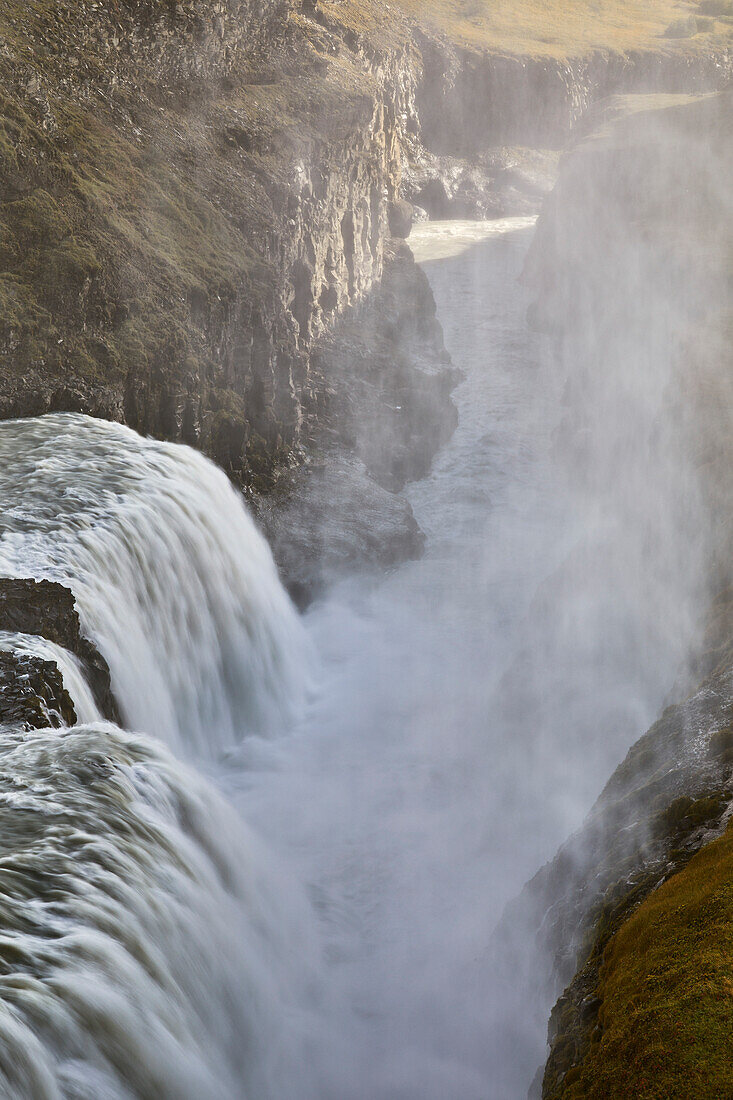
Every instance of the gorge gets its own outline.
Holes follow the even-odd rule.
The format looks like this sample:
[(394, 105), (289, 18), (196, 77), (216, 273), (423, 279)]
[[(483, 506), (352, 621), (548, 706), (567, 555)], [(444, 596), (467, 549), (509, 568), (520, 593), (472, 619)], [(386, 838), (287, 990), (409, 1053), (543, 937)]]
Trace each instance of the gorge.
[(729, 409), (733, 11), (727, 3), (517, 3), (287, 0), (6, 0), (0, 6), (0, 254), (0, 817), (0, 1095), (25, 1100), (252, 1098), (256, 1100), (497, 1100), (732, 1096), (728, 944), (733, 924), (728, 868), (732, 746)]

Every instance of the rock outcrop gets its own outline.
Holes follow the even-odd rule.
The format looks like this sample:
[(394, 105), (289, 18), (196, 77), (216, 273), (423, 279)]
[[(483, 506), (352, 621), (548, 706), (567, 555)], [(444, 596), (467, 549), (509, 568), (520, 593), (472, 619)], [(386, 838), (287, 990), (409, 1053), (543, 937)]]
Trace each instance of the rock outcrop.
[(459, 377), (445, 353), (429, 283), (405, 244), (396, 240), (386, 245), (384, 278), (359, 307), (344, 314), (330, 335), (314, 344), (313, 369), (322, 379), (323, 402), (312, 420), (307, 462), (280, 480), (277, 492), (252, 501), (291, 593), (301, 605), (357, 566), (382, 568), (420, 555), (424, 540), (407, 501), (399, 492), (407, 482), (425, 476), (435, 454), (453, 433), (458, 417), (449, 395)]
[(43, 728), (73, 725), (77, 719), (73, 703), (64, 686), (62, 675), (55, 663), (26, 653), (13, 652), (12, 635), (29, 635), (52, 642), (77, 658), (100, 712), (111, 721), (119, 721), (118, 709), (111, 689), (110, 672), (106, 662), (93, 644), (82, 635), (73, 594), (62, 585), (54, 582), (26, 579), (0, 578), (0, 632), (11, 637), (9, 648), (0, 652), (0, 724), (24, 728)]

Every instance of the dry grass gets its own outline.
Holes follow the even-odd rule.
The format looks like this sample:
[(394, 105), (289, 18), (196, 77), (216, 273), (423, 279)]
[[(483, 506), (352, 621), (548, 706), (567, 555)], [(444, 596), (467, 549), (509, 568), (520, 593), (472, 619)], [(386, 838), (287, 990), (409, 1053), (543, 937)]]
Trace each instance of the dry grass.
[(664, 37), (668, 27), (700, 15), (699, 5), (681, 0), (390, 0), (390, 6), (401, 10), (411, 17), (462, 44), (481, 48), (490, 47), (507, 53), (560, 56), (579, 54), (596, 49), (624, 50), (642, 48), (661, 48), (667, 50), (704, 47), (713, 38), (727, 37), (731, 31), (725, 23), (701, 20), (700, 27), (706, 29), (685, 38)]

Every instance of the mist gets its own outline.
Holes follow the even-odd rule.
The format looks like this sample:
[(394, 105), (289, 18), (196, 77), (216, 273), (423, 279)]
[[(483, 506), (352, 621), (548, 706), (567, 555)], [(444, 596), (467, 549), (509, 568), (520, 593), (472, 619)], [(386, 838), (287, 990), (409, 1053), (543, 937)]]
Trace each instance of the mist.
[[(315, 701), (290, 742), (242, 747), (246, 779), (236, 803), (271, 843), (296, 853), (325, 932), (329, 980), (344, 1002), (328, 1033), (352, 1021), (324, 1095), (366, 1097), (524, 1097), (544, 1057), (547, 1017), (556, 994), (549, 960), (536, 956), (525, 925), (493, 937), (505, 906), (583, 820), (611, 773), (685, 678), (705, 605), (710, 562), (710, 521), (676, 398), (676, 304), (661, 259), (640, 249), (634, 227), (613, 223), (614, 244), (627, 265), (628, 281), (605, 306), (602, 329), (579, 297), (572, 300), (575, 338), (561, 346), (538, 320), (536, 302), (543, 241), (531, 218), (478, 223), (433, 223), (413, 231), (411, 246), (431, 282), (451, 359), (465, 377), (454, 393), (460, 424), (427, 478), (405, 490), (428, 543), (421, 561), (398, 567), (388, 579), (341, 582), (304, 620), (322, 661)], [(611, 284), (617, 257), (592, 278)]]

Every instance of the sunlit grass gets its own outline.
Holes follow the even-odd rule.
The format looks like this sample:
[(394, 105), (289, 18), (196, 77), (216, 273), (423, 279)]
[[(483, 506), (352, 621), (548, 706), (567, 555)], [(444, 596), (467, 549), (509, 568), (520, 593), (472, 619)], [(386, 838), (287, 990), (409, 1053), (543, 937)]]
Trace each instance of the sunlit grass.
[[(730, 30), (726, 24), (701, 17), (697, 26), (687, 25), (690, 19), (701, 16), (700, 5), (682, 0), (391, 0), (390, 6), (462, 44), (493, 48), (509, 53), (560, 55), (571, 55), (594, 49), (629, 49), (655, 47), (677, 50), (693, 42), (703, 46), (706, 37), (728, 35)], [(330, 5), (333, 11), (351, 7), (352, 17), (369, 4), (338, 3)], [(683, 38), (668, 38), (666, 32), (676, 24), (682, 28)]]

